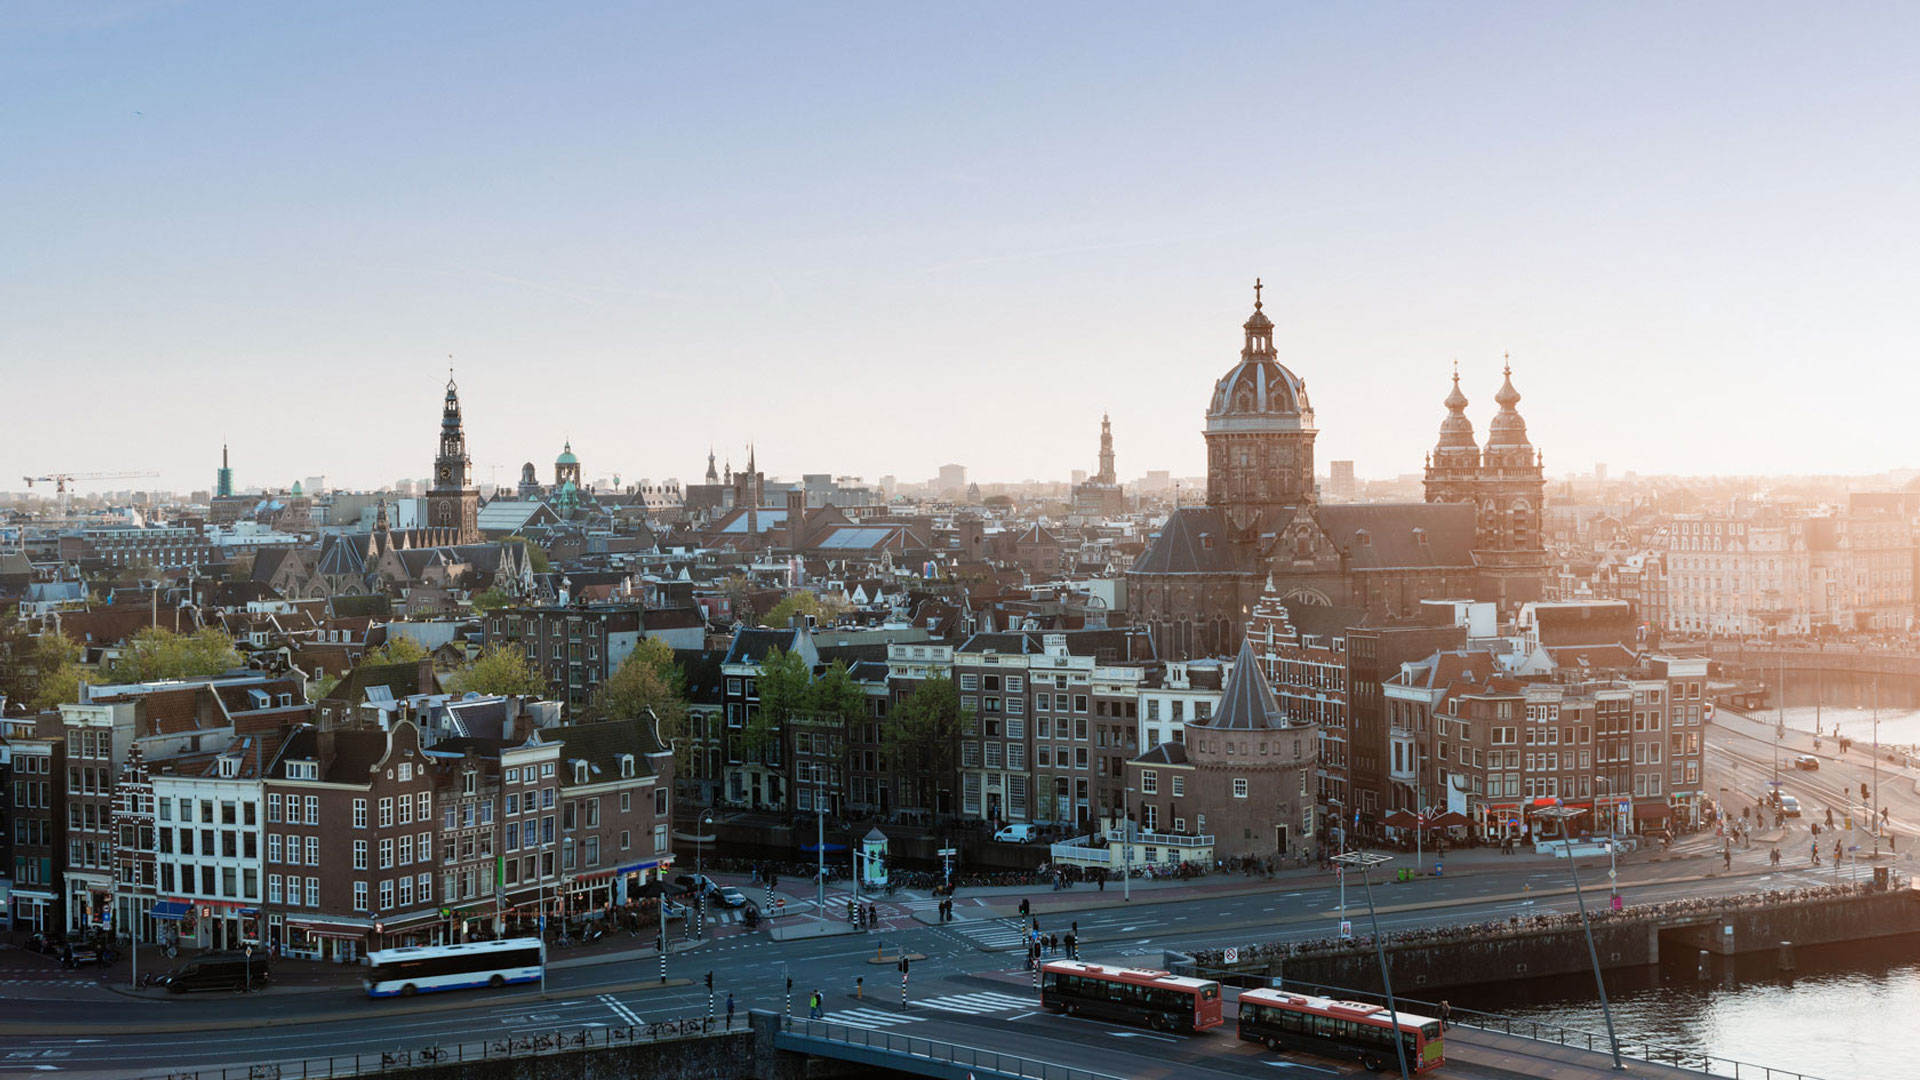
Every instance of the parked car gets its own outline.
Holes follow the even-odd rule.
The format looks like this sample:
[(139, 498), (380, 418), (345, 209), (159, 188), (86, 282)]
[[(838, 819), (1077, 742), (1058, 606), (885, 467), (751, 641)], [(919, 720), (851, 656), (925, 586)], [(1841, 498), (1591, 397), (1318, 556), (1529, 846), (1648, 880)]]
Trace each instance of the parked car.
[(1804, 754), (1796, 757), (1794, 761), (1795, 767), (1804, 770), (1817, 770), (1820, 766), (1819, 759), (1812, 755)]
[(674, 884), (681, 888), (697, 894), (711, 894), (717, 892), (720, 888), (719, 884), (707, 876), (700, 874), (687, 873), (678, 875), (674, 879)]
[(269, 959), (263, 949), (250, 957), (243, 952), (211, 952), (196, 957), (165, 975), (158, 981), (171, 993), (205, 990), (250, 990), (265, 985), (270, 979)]
[(748, 904), (748, 899), (744, 893), (737, 888), (729, 886), (720, 888), (714, 895), (716, 900), (722, 905), (728, 908), (742, 908)]
[(1802, 812), (1800, 805), (1795, 796), (1782, 794), (1779, 803), (1782, 813), (1789, 817), (1800, 817)]
[(1038, 837), (1039, 826), (1031, 824), (1012, 824), (1003, 827), (995, 833), (993, 839), (1000, 842), (1023, 843), (1031, 842)]

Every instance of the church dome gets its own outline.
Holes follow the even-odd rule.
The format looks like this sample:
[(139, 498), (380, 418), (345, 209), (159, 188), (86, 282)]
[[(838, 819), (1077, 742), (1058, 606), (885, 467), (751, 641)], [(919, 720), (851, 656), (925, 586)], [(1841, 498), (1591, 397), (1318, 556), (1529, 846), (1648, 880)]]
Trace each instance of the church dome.
[(570, 439), (564, 445), (562, 453), (555, 460), (555, 465), (569, 465), (578, 464), (578, 458), (571, 450)]
[(1452, 389), (1443, 402), (1449, 413), (1441, 424), (1436, 450), (1444, 455), (1449, 451), (1468, 451), (1477, 457), (1478, 449), (1471, 420), (1464, 414), (1469, 402), (1460, 388), (1458, 370), (1453, 373)]
[(1259, 292), (1261, 287), (1257, 282), (1255, 311), (1243, 325), (1245, 341), (1239, 362), (1216, 383), (1207, 414), (1209, 431), (1248, 431), (1313, 430), (1313, 413), (1303, 380), (1278, 361), (1273, 342), (1273, 321), (1263, 313)]
[(1525, 420), (1515, 409), (1521, 398), (1511, 379), (1510, 364), (1503, 370), (1504, 382), (1494, 399), (1501, 409), (1489, 423), (1487, 449), (1530, 447)]

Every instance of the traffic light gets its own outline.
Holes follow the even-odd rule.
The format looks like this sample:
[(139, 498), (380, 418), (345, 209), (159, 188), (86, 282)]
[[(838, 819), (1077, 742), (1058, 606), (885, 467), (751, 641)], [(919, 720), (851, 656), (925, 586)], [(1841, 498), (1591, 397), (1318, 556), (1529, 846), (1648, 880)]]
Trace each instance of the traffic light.
[(705, 976), (705, 980), (706, 988), (710, 991), (714, 988), (714, 983), (713, 975), (712, 971), (708, 971)]
[(903, 976), (908, 974), (910, 970), (910, 961), (907, 957), (903, 955), (900, 960), (899, 965), (899, 969)]
[(1860, 785), (1860, 795), (1863, 801), (1867, 800), (1869, 797), (1869, 789), (1867, 783), (1863, 782)]
[(785, 979), (785, 988), (787, 993), (790, 995), (793, 987), (793, 980), (790, 976)]

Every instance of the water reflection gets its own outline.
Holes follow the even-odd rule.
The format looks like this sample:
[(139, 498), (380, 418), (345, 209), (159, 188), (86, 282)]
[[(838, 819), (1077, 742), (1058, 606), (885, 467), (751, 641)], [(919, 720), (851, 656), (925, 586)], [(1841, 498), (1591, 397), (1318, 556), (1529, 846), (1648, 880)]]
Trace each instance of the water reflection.
[[(1643, 1041), (1835, 1080), (1857, 1077), (1916, 1075), (1910, 1039), (1913, 1022), (1920, 1017), (1920, 934), (1904, 938), (1795, 950), (1796, 973), (1779, 974), (1774, 953), (1744, 956), (1731, 963), (1714, 957), (1703, 969), (1694, 956), (1669, 957), (1659, 966), (1608, 973), (1607, 985), (1622, 1043)], [(1454, 992), (1453, 1004), (1597, 1032), (1605, 1029), (1589, 976), (1535, 980)]]

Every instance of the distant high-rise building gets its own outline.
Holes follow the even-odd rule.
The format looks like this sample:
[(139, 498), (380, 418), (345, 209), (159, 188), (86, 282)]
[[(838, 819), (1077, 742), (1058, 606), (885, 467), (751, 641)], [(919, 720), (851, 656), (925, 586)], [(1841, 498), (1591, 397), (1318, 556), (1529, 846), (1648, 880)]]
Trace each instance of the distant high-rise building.
[(1355, 477), (1354, 464), (1351, 460), (1336, 460), (1330, 462), (1330, 494), (1335, 497), (1350, 498), (1356, 494), (1357, 488)]
[(1604, 484), (1608, 478), (1608, 467), (1605, 462), (1595, 463), (1594, 470), (1594, 475), (1597, 482)]
[(956, 464), (948, 464), (940, 467), (936, 484), (940, 493), (964, 492), (967, 486), (967, 466)]
[(1087, 478), (1087, 471), (1079, 468), (1071, 471), (1071, 483), (1077, 487), (1085, 483)]
[(217, 480), (215, 493), (217, 497), (230, 497), (234, 494), (232, 479), (232, 470), (230, 466), (227, 445), (223, 443), (222, 452), (222, 464), (217, 473)]

